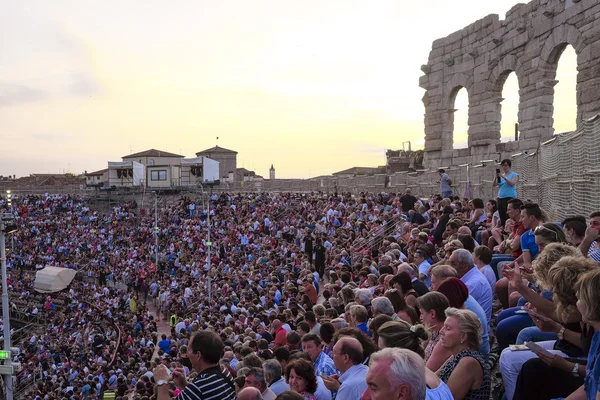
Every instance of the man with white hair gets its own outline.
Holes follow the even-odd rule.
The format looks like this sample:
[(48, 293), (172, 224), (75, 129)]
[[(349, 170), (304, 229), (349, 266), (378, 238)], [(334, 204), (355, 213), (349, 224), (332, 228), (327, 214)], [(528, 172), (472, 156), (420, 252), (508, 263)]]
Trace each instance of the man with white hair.
[(373, 295), (370, 289), (356, 289), (355, 292), (355, 302), (360, 305), (364, 306), (368, 310), (370, 310), (371, 306), (371, 302), (373, 297)]
[(284, 377), (282, 377), (282, 369), (281, 365), (277, 359), (269, 359), (264, 362), (263, 367), (265, 379), (269, 385), (269, 389), (277, 396), (283, 392), (290, 390), (289, 386), (286, 382)]
[(381, 296), (372, 300), (372, 308), (373, 318), (381, 314), (390, 316), (394, 320), (400, 320), (400, 318), (394, 311), (393, 305), (387, 297)]
[(426, 386), (425, 367), (423, 359), (418, 355), (410, 350), (398, 348), (385, 348), (371, 355), (370, 360), (369, 370), (366, 378), (367, 388), (362, 395), (361, 400), (423, 400), (426, 396)]
[(464, 249), (456, 249), (449, 258), (449, 263), (457, 272), (459, 278), (464, 282), (468, 289), (470, 294), (481, 306), (485, 311), (488, 321), (491, 320), (493, 296), (491, 288), (488, 281), (478, 268), (475, 266), (473, 258), (470, 252)]
[(392, 262), (392, 257), (389, 255), (383, 255), (385, 256), (381, 257), (381, 267), (390, 266)]
[(343, 318), (336, 318), (332, 320), (331, 321), (331, 322), (334, 326), (335, 330), (337, 331), (341, 329), (345, 328), (349, 326), (348, 322)]

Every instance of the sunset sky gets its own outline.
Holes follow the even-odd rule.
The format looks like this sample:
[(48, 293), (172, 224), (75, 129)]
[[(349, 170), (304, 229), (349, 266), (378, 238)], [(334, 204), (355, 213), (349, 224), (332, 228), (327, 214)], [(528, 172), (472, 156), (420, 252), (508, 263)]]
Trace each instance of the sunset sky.
[[(377, 166), (385, 163), (385, 148), (401, 148), (404, 141), (412, 140), (413, 148), (423, 148), (423, 91), (418, 85), (421, 65), (426, 63), (433, 42), (491, 13), (505, 14), (517, 0), (468, 0), (416, 2), (392, 0), (363, 1), (343, 0), (170, 1), (135, 0), (29, 0), (4, 2), (0, 16), (0, 134), (3, 152), (0, 161), (0, 175), (94, 171), (106, 167), (108, 161), (118, 161), (127, 154), (153, 148), (190, 156), (215, 144), (238, 151), (238, 165), (268, 177), (268, 169), (273, 163), (280, 178), (324, 175), (353, 166)], [(560, 59), (556, 100), (561, 113), (555, 115), (557, 132), (573, 130), (575, 116), (575, 58), (572, 49)], [(518, 100), (516, 78), (512, 74), (505, 87), (503, 138), (512, 138)], [(455, 147), (466, 145), (466, 96), (463, 89), (457, 99)]]

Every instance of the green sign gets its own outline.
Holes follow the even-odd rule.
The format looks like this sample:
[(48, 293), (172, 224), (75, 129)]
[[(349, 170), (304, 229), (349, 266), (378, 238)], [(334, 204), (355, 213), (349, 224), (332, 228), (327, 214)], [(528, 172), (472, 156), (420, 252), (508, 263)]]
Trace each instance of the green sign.
[(212, 244), (212, 242), (208, 241), (210, 242), (206, 242), (207, 247), (208, 246), (211, 246)]
[(10, 359), (10, 351), (0, 350), (0, 359), (3, 360)]

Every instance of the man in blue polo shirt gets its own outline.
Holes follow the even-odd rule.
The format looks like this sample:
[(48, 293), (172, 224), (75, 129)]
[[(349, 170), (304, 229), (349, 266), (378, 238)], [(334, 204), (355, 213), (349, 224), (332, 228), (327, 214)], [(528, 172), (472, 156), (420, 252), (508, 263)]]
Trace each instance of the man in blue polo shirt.
[(526, 203), (521, 206), (521, 222), (527, 231), (522, 235), (520, 240), (522, 253), (523, 254), (514, 261), (519, 264), (523, 264), (526, 268), (531, 269), (531, 263), (537, 256), (539, 252), (539, 248), (535, 241), (535, 229), (543, 223), (544, 217), (543, 213), (538, 204), (530, 203)]

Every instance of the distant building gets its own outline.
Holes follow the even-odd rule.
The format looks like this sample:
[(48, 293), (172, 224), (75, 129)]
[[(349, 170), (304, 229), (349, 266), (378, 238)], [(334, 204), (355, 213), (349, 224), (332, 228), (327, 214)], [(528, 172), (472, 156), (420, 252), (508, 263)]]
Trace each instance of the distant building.
[(230, 173), (236, 174), (237, 164), (237, 152), (232, 150), (227, 149), (217, 146), (196, 153), (196, 156), (201, 157), (207, 157), (211, 159), (215, 160), (219, 162), (219, 173), (220, 179), (224, 181), (229, 179)]
[(135, 186), (158, 187), (170, 187), (179, 185), (179, 173), (181, 161), (185, 156), (155, 149), (151, 149), (144, 151), (124, 156), (121, 162), (108, 162), (108, 182), (110, 186)]
[(122, 157), (122, 161), (135, 161), (148, 167), (170, 165), (179, 165), (181, 160), (185, 156), (172, 153), (154, 149), (150, 149), (148, 150), (128, 155)]
[(257, 181), (261, 181), (265, 179), (262, 176), (258, 175), (253, 171), (248, 170), (244, 168), (237, 168), (235, 172), (230, 172), (228, 176), (227, 180), (231, 182), (238, 182)]
[(378, 167), (353, 167), (348, 169), (333, 173), (332, 176), (343, 177), (350, 177), (364, 175), (368, 175), (381, 174), (385, 173), (385, 166)]
[[(106, 174), (106, 179), (108, 186), (118, 186), (122, 187), (143, 186), (150, 188), (169, 188), (181, 186), (195, 186), (200, 183), (213, 182), (219, 180), (219, 162), (207, 157), (183, 158), (185, 156), (154, 149), (123, 156), (121, 162), (109, 162)], [(86, 180), (93, 182), (97, 181), (97, 175), (86, 176)]]
[(273, 165), (274, 164), (272, 164), (269, 170), (269, 178), (270, 180), (274, 180), (275, 178), (275, 169)]
[(97, 187), (108, 185), (109, 179), (109, 172), (108, 168), (100, 170), (89, 173), (84, 174), (86, 181), (86, 186), (99, 186)]

